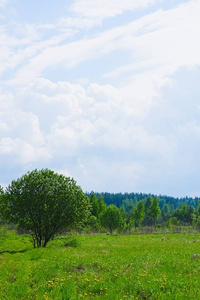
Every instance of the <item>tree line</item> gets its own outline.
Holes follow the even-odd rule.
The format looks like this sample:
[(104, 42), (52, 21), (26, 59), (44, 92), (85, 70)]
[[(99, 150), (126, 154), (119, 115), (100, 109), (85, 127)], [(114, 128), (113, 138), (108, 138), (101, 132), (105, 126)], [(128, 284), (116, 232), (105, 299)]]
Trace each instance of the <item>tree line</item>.
[[(121, 219), (119, 229), (122, 228), (125, 230), (129, 230), (133, 227), (160, 226), (165, 227), (165, 226), (170, 227), (173, 225), (177, 225), (186, 226), (191, 225), (196, 228), (200, 228), (200, 199), (196, 198), (195, 199), (189, 198), (176, 199), (172, 197), (163, 196), (159, 197), (154, 195), (127, 193), (123, 194), (95, 193), (94, 192), (86, 194), (90, 199), (91, 204), (93, 208), (93, 225), (95, 216), (96, 224), (94, 228), (100, 228), (101, 225), (102, 209), (98, 209), (98, 203), (102, 203), (102, 200), (107, 208), (111, 206), (116, 208), (120, 211), (121, 215)], [(105, 198), (108, 202), (106, 204)], [(119, 208), (118, 206), (121, 204)]]
[(0, 221), (14, 224), (19, 228), (24, 230), (31, 235), (34, 247), (46, 247), (47, 243), (57, 234), (71, 230), (93, 232), (104, 232), (108, 230), (111, 234), (115, 230), (123, 232), (127, 232), (134, 228), (157, 226), (192, 225), (197, 228), (200, 228), (200, 201), (195, 199), (193, 205), (186, 201), (181, 203), (169, 197), (158, 197), (153, 195), (137, 194), (107, 194), (109, 193), (100, 194), (92, 192), (85, 194), (80, 187), (76, 184), (75, 180), (47, 169), (43, 169), (39, 171), (36, 169), (11, 182), (4, 191), (0, 186)]
[(93, 192), (88, 192), (85, 194), (89, 197), (94, 193), (97, 197), (97, 198), (101, 196), (103, 197), (104, 201), (107, 205), (113, 204), (117, 206), (119, 209), (123, 204), (125, 207), (126, 211), (132, 209), (140, 200), (144, 201), (148, 196), (152, 196), (154, 198), (156, 195), (159, 199), (159, 206), (161, 210), (164, 204), (168, 204), (169, 205), (171, 210), (174, 210), (180, 207), (183, 203), (189, 205), (194, 206), (195, 210), (197, 207), (199, 198), (197, 197), (193, 198), (189, 197), (176, 198), (171, 196), (163, 195), (159, 195), (140, 193), (114, 193), (104, 192), (100, 193), (92, 191)]

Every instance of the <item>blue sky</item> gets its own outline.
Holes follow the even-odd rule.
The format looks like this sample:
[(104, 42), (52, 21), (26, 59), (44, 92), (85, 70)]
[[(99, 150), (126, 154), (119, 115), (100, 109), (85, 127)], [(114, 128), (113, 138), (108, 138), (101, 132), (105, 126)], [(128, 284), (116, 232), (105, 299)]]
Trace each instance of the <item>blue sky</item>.
[(200, 197), (199, 171), (200, 167), (199, 149), (200, 143), (200, 17), (200, 0), (141, 0), (74, 0), (68, 1), (40, 0), (0, 0), (0, 163), (0, 184), (5, 187), (13, 180), (33, 169), (49, 168), (74, 178), (84, 191), (113, 192), (139, 192), (170, 195), (180, 197), (187, 196)]

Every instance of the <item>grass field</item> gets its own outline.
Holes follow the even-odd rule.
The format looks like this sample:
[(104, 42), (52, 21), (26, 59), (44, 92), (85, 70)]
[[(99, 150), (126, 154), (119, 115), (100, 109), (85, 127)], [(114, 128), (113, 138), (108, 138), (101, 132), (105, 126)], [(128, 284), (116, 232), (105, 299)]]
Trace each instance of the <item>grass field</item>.
[(18, 236), (12, 232), (8, 232), (5, 236), (0, 236), (0, 299), (7, 299), (11, 300), (18, 299), (86, 299), (165, 299), (200, 299), (199, 279), (200, 273), (200, 234), (168, 234), (163, 236), (159, 234), (145, 235), (82, 235), (57, 237), (54, 241), (48, 244), (46, 249), (33, 249), (30, 238), (26, 235)]

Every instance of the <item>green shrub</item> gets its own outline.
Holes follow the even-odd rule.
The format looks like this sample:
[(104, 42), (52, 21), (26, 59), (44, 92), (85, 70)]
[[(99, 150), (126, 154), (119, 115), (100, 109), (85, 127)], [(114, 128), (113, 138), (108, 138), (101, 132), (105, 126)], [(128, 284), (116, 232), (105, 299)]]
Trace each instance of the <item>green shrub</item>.
[(69, 237), (71, 238), (68, 238), (64, 245), (66, 247), (78, 247), (80, 244), (80, 242), (76, 239), (73, 237)]

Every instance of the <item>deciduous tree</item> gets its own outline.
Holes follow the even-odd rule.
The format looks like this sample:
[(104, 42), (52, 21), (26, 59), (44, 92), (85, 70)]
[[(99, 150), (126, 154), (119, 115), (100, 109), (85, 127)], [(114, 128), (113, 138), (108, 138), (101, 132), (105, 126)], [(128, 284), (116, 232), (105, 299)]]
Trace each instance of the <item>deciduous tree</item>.
[(103, 212), (101, 216), (101, 222), (103, 227), (108, 228), (111, 234), (112, 234), (114, 229), (116, 229), (120, 227), (122, 223), (122, 218), (121, 213), (119, 208), (118, 208), (114, 205), (109, 205)]
[(158, 217), (160, 213), (159, 203), (159, 199), (156, 197), (155, 196), (149, 208), (148, 212), (152, 219), (154, 224), (155, 224)]
[(133, 211), (133, 217), (135, 222), (135, 226), (139, 226), (138, 225), (140, 226), (144, 218), (145, 211), (145, 207), (144, 206), (143, 201), (139, 201), (141, 202), (138, 202), (137, 206)]
[(89, 200), (85, 195), (80, 187), (76, 185), (76, 182), (72, 179), (56, 173), (50, 170), (46, 169), (41, 171), (35, 170), (30, 172), (18, 179), (13, 181), (8, 187), (5, 192), (4, 203), (4, 214), (8, 220), (29, 231), (33, 237), (34, 245), (38, 247), (44, 246), (51, 240), (55, 234), (68, 227), (75, 227), (81, 224), (87, 219), (89, 212)]

